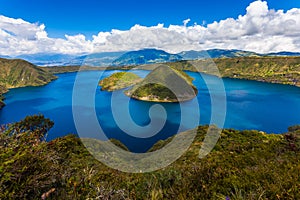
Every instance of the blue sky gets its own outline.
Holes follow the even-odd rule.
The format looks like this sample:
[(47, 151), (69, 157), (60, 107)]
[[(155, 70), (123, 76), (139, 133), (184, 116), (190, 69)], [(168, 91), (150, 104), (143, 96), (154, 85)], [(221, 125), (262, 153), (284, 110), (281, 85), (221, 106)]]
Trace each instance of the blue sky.
[(157, 48), (172, 53), (191, 50), (222, 49), (237, 49), (264, 53), (285, 51), (300, 52), (300, 0), (212, 0), (208, 1), (194, 0), (133, 0), (129, 1), (119, 0), (87, 0), (83, 1), (75, 0), (0, 0), (0, 55), (14, 56), (24, 54), (47, 53), (82, 54), (100, 52), (125, 51), (136, 50), (146, 48)]
[[(46, 25), (46, 29), (50, 37), (62, 37), (66, 34), (72, 35), (80, 33), (85, 35), (89, 38), (100, 31), (108, 31), (115, 29), (127, 30), (131, 27), (136, 24), (147, 26), (152, 26), (162, 22), (167, 26), (171, 24), (182, 24), (183, 20), (190, 18), (192, 23), (196, 22), (201, 25), (203, 21), (210, 23), (231, 17), (235, 18), (246, 13), (245, 8), (254, 0), (160, 0), (83, 0), (0, 0), (0, 14), (12, 18), (21, 18), (31, 23), (38, 22), (42, 23)], [(297, 7), (300, 8), (300, 0), (268, 0), (269, 9), (281, 9), (286, 10)]]

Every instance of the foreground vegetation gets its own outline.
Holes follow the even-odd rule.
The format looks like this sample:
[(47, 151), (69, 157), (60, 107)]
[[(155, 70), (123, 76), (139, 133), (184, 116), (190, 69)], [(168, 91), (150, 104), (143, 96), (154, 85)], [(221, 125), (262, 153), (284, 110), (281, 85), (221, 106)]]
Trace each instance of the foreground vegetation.
[[(203, 159), (198, 159), (198, 154), (208, 126), (198, 127), (197, 135), (192, 145), (180, 159), (166, 168), (152, 173), (136, 174), (123, 173), (109, 168), (94, 159), (83, 146), (79, 139), (72, 135), (56, 139), (50, 142), (45, 142), (44, 136), (54, 124), (42, 116), (29, 117), (18, 123), (1, 127), (0, 135), (0, 199), (144, 199), (286, 199), (300, 199), (300, 127), (291, 127), (288, 133), (281, 135), (266, 134), (258, 131), (239, 131), (231, 129), (224, 130), (217, 144), (211, 153)], [(165, 145), (168, 141), (159, 141), (151, 150), (151, 152)]]

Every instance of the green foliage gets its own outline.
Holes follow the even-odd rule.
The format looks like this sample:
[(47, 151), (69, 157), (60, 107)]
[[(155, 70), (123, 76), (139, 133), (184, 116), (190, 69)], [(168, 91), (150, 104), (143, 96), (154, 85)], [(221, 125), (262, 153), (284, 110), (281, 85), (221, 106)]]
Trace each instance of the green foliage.
[(1, 85), (0, 86), (0, 110), (3, 106), (4, 108), (4, 104), (5, 105), (3, 101), (4, 99), (4, 98), (3, 94), (7, 92), (9, 90), (5, 89), (7, 88)]
[(137, 88), (131, 95), (138, 98), (147, 97), (151, 100), (151, 99), (155, 100), (155, 99), (159, 100), (170, 99), (176, 101), (177, 101), (177, 97), (176, 96), (171, 90), (164, 86), (159, 84), (154, 83), (151, 83), (144, 85)]
[[(208, 127), (202, 126), (198, 128), (197, 135), (193, 143), (186, 153), (174, 163), (164, 169), (149, 173), (141, 174), (132, 174), (124, 173), (111, 169), (95, 160), (87, 151), (77, 137), (71, 135), (48, 142), (36, 139), (36, 134), (40, 135), (40, 130), (48, 130), (49, 124), (40, 116), (36, 116), (12, 125), (2, 126), (0, 133), (0, 199), (39, 199), (43, 198), (54, 199), (92, 199), (96, 198), (105, 199), (244, 199), (300, 199), (300, 167), (299, 163), (300, 153), (300, 137), (297, 131), (291, 132), (281, 135), (270, 135), (256, 131), (239, 131), (231, 129), (223, 130), (221, 137), (212, 152), (202, 160), (197, 157)], [(172, 140), (171, 138), (165, 141), (158, 142), (151, 151), (157, 150)], [(7, 130), (11, 131), (12, 126), (16, 129), (14, 134), (8, 134)], [(17, 133), (17, 128), (28, 131)], [(34, 121), (27, 125), (26, 121)], [(124, 147), (117, 141), (113, 142)], [(39, 120), (42, 125), (36, 125)]]
[(19, 122), (17, 122), (13, 124), (7, 129), (5, 133), (9, 135), (19, 135), (23, 133), (27, 133), (32, 135), (36, 135), (37, 137), (41, 139), (45, 139), (49, 130), (53, 127), (54, 123), (49, 119), (44, 118), (44, 116), (42, 115), (35, 115), (31, 116), (28, 116), (24, 119)]
[(292, 126), (288, 128), (289, 133), (290, 132), (293, 132), (300, 131), (300, 125), (294, 125), (296, 126)]
[(228, 58), (206, 59), (191, 61), (182, 61), (174, 63), (169, 63), (167, 64), (177, 69), (197, 72), (201, 72), (219, 76), (224, 77), (244, 79), (275, 83), (295, 85), (296, 86), (300, 86), (300, 57), (267, 57), (244, 57)]
[(166, 65), (161, 65), (156, 68), (149, 74), (147, 76), (144, 80), (137, 84), (133, 87), (125, 92), (126, 95), (136, 99), (147, 101), (164, 102), (173, 102), (186, 101), (194, 98), (197, 94), (197, 90), (192, 83), (192, 78), (188, 76), (185, 72)]
[[(300, 86), (300, 57), (275, 57), (271, 56), (259, 57), (250, 57), (219, 58), (211, 59), (205, 59), (189, 61), (182, 61), (166, 63), (166, 64), (175, 69), (186, 71), (201, 72), (218, 76), (232, 78), (244, 79), (260, 81), (265, 82), (285, 84)], [(155, 69), (159, 65), (155, 64), (153, 65), (146, 65), (135, 67), (138, 69), (151, 70)]]
[(32, 64), (23, 60), (15, 59), (6, 59), (0, 58), (0, 109), (5, 105), (3, 101), (4, 99), (3, 94), (9, 90), (6, 89), (11, 88), (13, 88), (29, 86), (38, 86), (46, 84), (55, 79), (57, 78), (52, 74), (43, 70)]
[(99, 82), (99, 85), (102, 87), (101, 90), (111, 91), (118, 90), (129, 87), (141, 81), (142, 79), (137, 75), (133, 73), (129, 72), (117, 72), (106, 78), (105, 78)]
[(0, 58), (0, 85), (1, 85), (6, 88), (12, 88), (30, 86), (38, 86), (43, 85), (48, 83), (52, 80), (56, 79), (56, 77), (52, 74), (26, 61), (17, 59), (6, 59)]
[[(0, 158), (1, 162), (0, 169), (0, 199), (11, 198), (28, 198), (33, 194), (43, 188), (47, 183), (53, 180), (47, 180), (48, 175), (42, 173), (45, 167), (49, 166), (51, 169), (53, 166), (51, 160), (51, 152), (46, 152), (44, 148), (48, 144), (43, 141), (45, 141), (45, 137), (49, 130), (53, 126), (53, 122), (41, 115), (27, 117), (21, 121), (10, 125), (2, 126), (0, 129)], [(40, 188), (36, 185), (40, 180), (42, 184)], [(12, 192), (16, 189), (18, 191)]]

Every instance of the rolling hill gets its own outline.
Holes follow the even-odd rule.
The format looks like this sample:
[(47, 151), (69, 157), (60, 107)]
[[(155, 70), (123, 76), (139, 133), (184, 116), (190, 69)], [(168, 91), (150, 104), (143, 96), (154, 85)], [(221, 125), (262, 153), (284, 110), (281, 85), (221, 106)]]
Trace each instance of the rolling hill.
[(105, 78), (99, 82), (100, 87), (101, 85), (101, 90), (109, 91), (113, 91), (118, 90), (129, 87), (135, 84), (136, 84), (142, 80), (139, 76), (133, 73), (129, 72), (117, 72), (108, 77)]
[(149, 74), (139, 83), (134, 86), (130, 89), (124, 92), (126, 95), (132, 98), (144, 101), (163, 102), (178, 102), (190, 100), (196, 96), (198, 92), (196, 88), (192, 83), (192, 78), (182, 71), (172, 68), (166, 65), (161, 65), (155, 69)]
[(3, 101), (2, 103), (3, 98), (2, 94), (6, 92), (8, 90), (7, 89), (20, 87), (31, 86), (38, 86), (46, 84), (55, 79), (56, 79), (56, 76), (48, 72), (47, 72), (40, 68), (26, 61), (18, 59), (6, 59), (0, 58), (0, 98), (1, 104), (3, 107)]

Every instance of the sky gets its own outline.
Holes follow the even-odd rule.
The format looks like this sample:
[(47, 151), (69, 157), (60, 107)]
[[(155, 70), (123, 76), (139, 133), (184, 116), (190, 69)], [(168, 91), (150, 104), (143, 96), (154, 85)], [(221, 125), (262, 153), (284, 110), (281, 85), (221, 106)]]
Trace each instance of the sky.
[(83, 1), (75, 0), (71, 1), (51, 0), (0, 0), (0, 55), (7, 55), (11, 56), (23, 54), (46, 53), (80, 54), (96, 52), (119, 51), (135, 50), (143, 48), (156, 48), (175, 53), (186, 50), (201, 50), (215, 48), (248, 50), (260, 53), (284, 51), (300, 52), (300, 0), (272, 0), (266, 1), (256, 0), (205, 0), (127, 0), (87, 0)]

